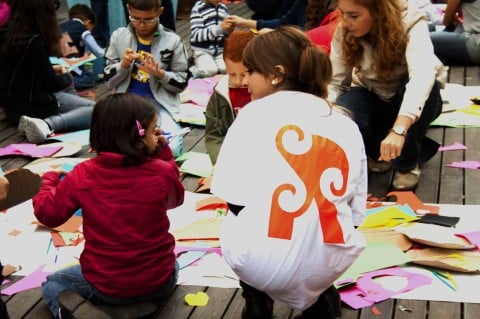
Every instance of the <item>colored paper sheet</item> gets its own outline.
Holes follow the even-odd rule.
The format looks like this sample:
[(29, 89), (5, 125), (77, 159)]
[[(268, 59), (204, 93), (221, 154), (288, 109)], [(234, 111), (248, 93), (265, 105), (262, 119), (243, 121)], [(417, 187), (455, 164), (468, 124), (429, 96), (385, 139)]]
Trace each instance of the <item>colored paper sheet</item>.
[(340, 276), (334, 284), (338, 287), (351, 283), (356, 282), (358, 277), (362, 274), (368, 272), (380, 269), (404, 264), (410, 261), (410, 258), (397, 247), (392, 244), (384, 242), (373, 242), (367, 243), (364, 250), (357, 259), (347, 270), (342, 276)]
[[(391, 267), (393, 268), (382, 269), (363, 274), (358, 280), (356, 285), (343, 288), (339, 291), (342, 300), (352, 308), (357, 309), (367, 307), (390, 298), (399, 293), (410, 291), (416, 288), (430, 284), (432, 280), (431, 278), (427, 276), (406, 271), (399, 267)], [(407, 279), (407, 284), (398, 289), (396, 288), (384, 287), (381, 282), (383, 281), (392, 282), (397, 279)]]
[(363, 223), (358, 227), (361, 229), (365, 228), (394, 227), (400, 224), (417, 220), (420, 219), (416, 216), (413, 216), (404, 212), (397, 206), (386, 206), (380, 211), (376, 213), (367, 215)]
[[(74, 215), (68, 220), (63, 224), (52, 229), (62, 232), (77, 232), (82, 224), (83, 220), (83, 217)], [(48, 227), (37, 221), (32, 222), (38, 225), (44, 227)]]
[(40, 147), (35, 144), (24, 143), (22, 144), (11, 144), (4, 148), (0, 148), (0, 156), (20, 156), (43, 157), (47, 157), (51, 156), (63, 148), (60, 146), (44, 146)]
[(219, 255), (220, 256), (222, 256), (221, 248), (217, 247), (211, 247), (187, 246), (181, 246), (177, 245), (174, 250), (175, 254), (178, 255), (184, 252), (189, 251), (200, 251), (208, 253), (215, 253)]
[(471, 169), (479, 169), (480, 167), (480, 161), (468, 160), (467, 161), (463, 161), (453, 162), (449, 164), (445, 165), (448, 167), (460, 168)]
[(180, 166), (179, 170), (183, 173), (189, 174), (201, 177), (208, 177), (212, 175), (213, 170), (213, 166), (209, 157), (207, 153), (191, 152), (187, 152), (182, 155), (175, 160), (178, 162), (184, 162)]
[(466, 146), (460, 143), (456, 142), (454, 142), (454, 143), (450, 145), (444, 146), (439, 147), (438, 151), (447, 151), (462, 150), (466, 150), (467, 148)]
[(424, 204), (412, 191), (393, 191), (395, 192), (390, 192), (385, 196), (395, 196), (397, 204), (408, 204), (418, 215), (422, 215), (428, 213), (435, 214), (439, 214), (439, 207), (437, 206)]
[(70, 142), (74, 142), (84, 146), (89, 144), (89, 136), (90, 132), (89, 128), (84, 130), (79, 131), (61, 134), (56, 134), (48, 138), (47, 141), (53, 141)]
[(35, 288), (40, 287), (42, 283), (46, 280), (46, 277), (51, 273), (47, 272), (44, 272), (43, 269), (46, 265), (42, 265), (36, 270), (10, 286), (2, 290), (1, 293), (9, 296), (19, 292)]

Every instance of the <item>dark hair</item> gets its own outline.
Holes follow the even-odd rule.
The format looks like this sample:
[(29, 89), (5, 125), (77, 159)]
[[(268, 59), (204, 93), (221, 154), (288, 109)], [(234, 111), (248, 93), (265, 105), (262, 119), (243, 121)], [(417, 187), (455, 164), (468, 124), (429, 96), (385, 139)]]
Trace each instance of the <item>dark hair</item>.
[[(250, 72), (255, 71), (266, 76), (274, 76), (283, 79), (277, 87), (281, 90), (293, 90), (313, 94), (325, 99), (328, 95), (327, 86), (331, 79), (332, 75), (332, 68), (330, 60), (328, 56), (324, 51), (313, 44), (303, 31), (296, 27), (290, 26), (281, 26), (272, 31), (259, 35), (249, 42), (243, 52), (243, 63)], [(282, 73), (277, 66), (282, 66), (286, 73)]]
[(223, 54), (223, 59), (228, 59), (234, 62), (242, 62), (242, 53), (248, 42), (254, 38), (256, 34), (252, 31), (242, 30), (238, 29), (233, 31), (226, 39), (224, 43)]
[(338, 0), (308, 0), (307, 6), (305, 12), (305, 30), (307, 31), (317, 27), (328, 14), (336, 9)]
[(82, 4), (77, 4), (73, 6), (68, 10), (69, 19), (73, 19), (76, 18), (82, 20), (90, 20), (90, 21), (94, 26), (96, 23), (96, 17), (94, 12), (91, 8), (86, 5)]
[(21, 54), (30, 38), (36, 34), (40, 35), (46, 47), (48, 54), (52, 56), (61, 56), (59, 41), (60, 39), (60, 34), (55, 11), (53, 0), (17, 0), (11, 2), (11, 15), (7, 27), (4, 40), (1, 46), (0, 52), (3, 54)]
[(143, 129), (147, 129), (158, 113), (152, 102), (148, 99), (131, 93), (116, 93), (103, 98), (97, 102), (93, 109), (91, 126), (90, 131), (90, 144), (92, 149), (97, 153), (104, 152), (111, 152), (124, 155), (125, 165), (130, 165), (138, 163), (144, 158), (150, 154), (151, 150), (147, 149), (143, 142), (143, 137), (140, 136), (136, 122), (138, 119)]
[(131, 8), (138, 10), (144, 11), (153, 10), (157, 10), (161, 8), (162, 4), (161, 0), (128, 0), (128, 6)]

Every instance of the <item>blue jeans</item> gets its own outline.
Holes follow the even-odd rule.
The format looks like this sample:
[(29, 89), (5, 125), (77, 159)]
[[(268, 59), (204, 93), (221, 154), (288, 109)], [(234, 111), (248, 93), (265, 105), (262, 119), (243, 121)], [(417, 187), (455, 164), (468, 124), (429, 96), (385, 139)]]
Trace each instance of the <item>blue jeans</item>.
[(441, 31), (431, 32), (430, 35), (434, 49), (435, 54), (444, 64), (451, 65), (470, 65), (474, 64), (474, 63), (468, 52), (466, 45), (466, 41), (465, 36), (463, 32), (459, 32), (459, 29), (454, 31)]
[(112, 298), (102, 294), (82, 276), (81, 265), (75, 265), (58, 271), (47, 276), (47, 280), (42, 285), (42, 292), (43, 298), (55, 318), (58, 318), (59, 309), (58, 296), (62, 291), (69, 289), (74, 290), (84, 298), (96, 304), (102, 303), (113, 304), (128, 304), (148, 300), (160, 299), (168, 296), (175, 287), (177, 282), (179, 268), (178, 263), (176, 263), (174, 272), (168, 281), (164, 286), (153, 292), (140, 296), (125, 298)]
[(91, 120), (91, 116), (95, 102), (77, 95), (61, 91), (56, 93), (55, 93), (59, 106), (58, 112), (56, 114), (49, 116), (44, 119), (53, 131), (58, 132), (76, 131), (90, 128)]
[[(352, 87), (342, 95), (338, 97), (336, 103), (348, 109), (352, 112), (354, 121), (357, 123), (362, 135), (367, 155), (374, 159), (378, 159), (380, 155), (380, 146), (381, 142), (386, 136), (396, 120), (403, 98), (407, 81), (404, 81), (400, 87), (396, 95), (389, 101), (385, 101), (381, 99), (375, 94), (362, 87)], [(441, 112), (442, 103), (439, 83), (436, 81), (426, 102), (422, 113), (419, 118), (408, 130), (404, 145), (400, 156), (392, 162), (395, 169), (402, 171), (407, 171), (412, 169), (419, 163), (420, 149), (422, 140), (425, 136), (430, 124)]]
[(183, 135), (176, 135), (182, 128), (179, 123), (177, 123), (166, 109), (159, 104), (157, 102), (153, 101), (157, 107), (157, 109), (159, 112), (158, 122), (157, 124), (163, 131), (171, 133), (173, 137), (169, 141), (169, 145), (175, 158), (179, 157), (183, 152)]

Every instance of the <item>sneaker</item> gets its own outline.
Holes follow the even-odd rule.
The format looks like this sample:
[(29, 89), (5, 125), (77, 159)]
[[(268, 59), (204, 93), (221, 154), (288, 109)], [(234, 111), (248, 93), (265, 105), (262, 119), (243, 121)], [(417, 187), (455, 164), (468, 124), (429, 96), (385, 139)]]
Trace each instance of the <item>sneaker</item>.
[(46, 122), (44, 120), (36, 118), (32, 118), (25, 116), (23, 116), (25, 124), (25, 132), (26, 138), (30, 143), (39, 144), (43, 143), (49, 135), (53, 133)]
[(420, 170), (418, 166), (418, 164), (415, 168), (409, 171), (404, 172), (396, 171), (394, 175), (392, 186), (394, 189), (399, 190), (410, 190), (415, 189), (418, 184), (420, 174)]
[(18, 127), (17, 129), (20, 134), (25, 135), (27, 122), (26, 119), (29, 117), (22, 115), (19, 120)]
[(378, 161), (373, 159), (369, 157), (367, 161), (368, 165), (368, 169), (370, 172), (377, 173), (385, 173), (389, 171), (392, 167), (391, 162), (387, 161)]

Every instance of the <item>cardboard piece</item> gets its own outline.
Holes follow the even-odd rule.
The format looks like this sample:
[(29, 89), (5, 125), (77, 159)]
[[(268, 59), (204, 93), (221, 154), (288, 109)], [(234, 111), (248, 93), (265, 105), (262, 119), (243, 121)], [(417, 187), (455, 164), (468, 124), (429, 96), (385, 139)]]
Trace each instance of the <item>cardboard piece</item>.
[(462, 251), (450, 249), (434, 248), (427, 248), (425, 249), (415, 249), (411, 250), (406, 253), (413, 263), (436, 268), (467, 273), (480, 273), (480, 253), (477, 251), (473, 252), (469, 251)]
[(393, 229), (389, 228), (367, 228), (358, 230), (363, 234), (367, 243), (378, 242), (384, 242), (392, 244), (397, 247), (401, 249), (402, 251), (406, 251), (412, 247), (412, 242), (403, 234), (398, 232)]
[(4, 176), (8, 179), (9, 183), (9, 188), (6, 199), (0, 201), (0, 210), (3, 210), (12, 207), (25, 201), (30, 199), (38, 193), (42, 184), (42, 179), (39, 175), (34, 173), (29, 170), (24, 168), (20, 168), (6, 173)]
[(228, 206), (226, 202), (222, 199), (216, 196), (213, 196), (197, 201), (195, 207), (195, 211), (223, 209), (225, 212), (228, 211)]
[(58, 147), (61, 149), (50, 156), (56, 158), (61, 157), (65, 157), (72, 156), (76, 154), (81, 151), (82, 147), (83, 146), (78, 143), (74, 142), (60, 142), (56, 143), (52, 143), (40, 145), (37, 147), (41, 148)]
[(395, 230), (407, 236), (411, 241), (429, 246), (450, 249), (473, 249), (475, 246), (465, 239), (455, 235), (455, 229), (431, 224), (415, 223), (410, 223), (396, 227)]
[(190, 224), (185, 227), (178, 229), (172, 232), (176, 240), (180, 241), (211, 240), (218, 240), (220, 233), (220, 228), (224, 218), (218, 217), (208, 217), (206, 218), (202, 218)]

